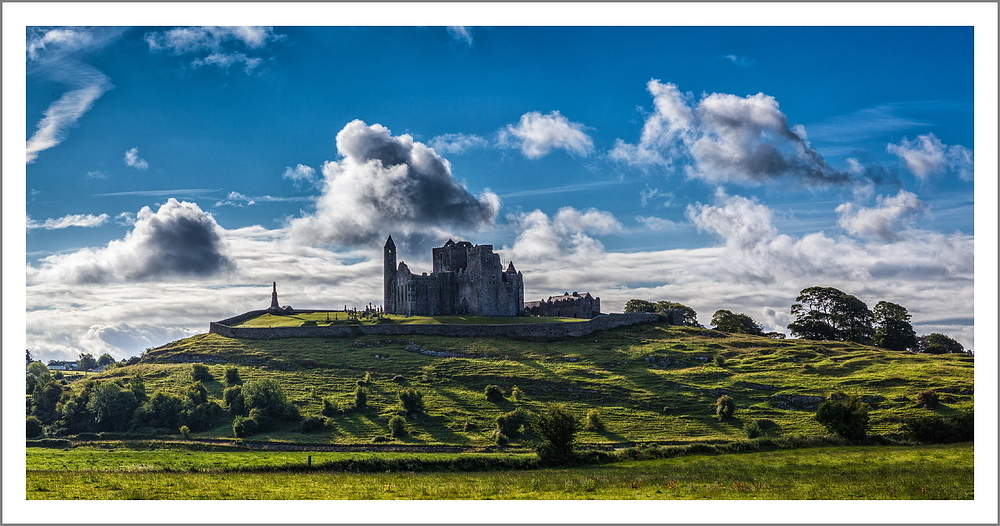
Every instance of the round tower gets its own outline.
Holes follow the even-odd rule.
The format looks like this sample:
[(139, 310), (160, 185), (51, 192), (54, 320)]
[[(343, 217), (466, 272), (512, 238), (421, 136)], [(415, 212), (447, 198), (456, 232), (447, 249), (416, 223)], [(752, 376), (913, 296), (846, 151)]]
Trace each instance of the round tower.
[(393, 314), (397, 313), (396, 304), (396, 247), (390, 235), (387, 240), (384, 246), (384, 289), (383, 308), (385, 313), (389, 314)]

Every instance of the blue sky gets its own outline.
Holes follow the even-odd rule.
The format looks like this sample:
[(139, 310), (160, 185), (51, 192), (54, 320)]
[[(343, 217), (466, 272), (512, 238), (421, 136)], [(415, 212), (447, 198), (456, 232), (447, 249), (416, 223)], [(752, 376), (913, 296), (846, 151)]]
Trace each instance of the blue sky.
[[(634, 297), (678, 301), (695, 307), (703, 324), (720, 308), (749, 313), (769, 330), (785, 331), (796, 292), (811, 285), (837, 286), (874, 306), (880, 299), (900, 303), (912, 313), (919, 333), (945, 332), (973, 345), (974, 40), (972, 26), (944, 27), (181, 27), (28, 27), (26, 37), (26, 255), (29, 322), (70, 311), (57, 325), (29, 330), (28, 347), (41, 356), (70, 357), (82, 350), (125, 356), (203, 330), (209, 321), (261, 306), (275, 280), (285, 304), (320, 308), (380, 301), (380, 246), (392, 233), (411, 268), (429, 267), (429, 249), (453, 237), (493, 245), (526, 275), (526, 299), (588, 289), (612, 312)], [(151, 293), (180, 314), (168, 316), (143, 304)]]

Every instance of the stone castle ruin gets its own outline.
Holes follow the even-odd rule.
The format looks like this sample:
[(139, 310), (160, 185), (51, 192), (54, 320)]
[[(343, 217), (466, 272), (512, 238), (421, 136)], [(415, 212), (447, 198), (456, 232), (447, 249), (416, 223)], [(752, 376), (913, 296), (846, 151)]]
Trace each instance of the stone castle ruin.
[(397, 266), (396, 247), (390, 235), (384, 246), (384, 301), (383, 308), (385, 313), (410, 316), (426, 315), (520, 316), (524, 311), (523, 275), (516, 270), (512, 262), (503, 270), (499, 255), (494, 253), (492, 245), (473, 245), (466, 241), (456, 243), (449, 239), (444, 246), (433, 249), (433, 273), (413, 274), (404, 262), (400, 261)]
[(560, 296), (551, 296), (547, 299), (536, 301), (526, 302), (524, 306), (526, 313), (536, 316), (581, 318), (588, 319), (601, 315), (600, 299), (593, 296), (588, 292), (581, 294), (577, 292), (571, 293), (567, 292)]

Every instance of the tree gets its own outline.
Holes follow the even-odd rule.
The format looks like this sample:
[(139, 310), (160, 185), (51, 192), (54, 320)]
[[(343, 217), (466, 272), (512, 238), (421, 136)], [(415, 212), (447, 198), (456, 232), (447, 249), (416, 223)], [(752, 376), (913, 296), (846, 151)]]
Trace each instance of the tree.
[(656, 304), (645, 300), (635, 299), (630, 299), (626, 304), (624, 308), (625, 313), (657, 312)]
[(209, 382), (215, 380), (209, 369), (207, 365), (201, 364), (192, 364), (192, 379), (197, 382)]
[(153, 395), (143, 407), (142, 415), (144, 423), (155, 428), (160, 428), (173, 429), (177, 427), (180, 421), (181, 413), (184, 404), (184, 400), (178, 396), (157, 391)]
[(97, 360), (98, 366), (105, 366), (110, 365), (116, 363), (116, 360), (108, 353), (103, 353)]
[(56, 410), (56, 407), (62, 396), (63, 392), (62, 387), (57, 383), (50, 379), (47, 381), (39, 381), (35, 386), (32, 394), (31, 401), (32, 412), (44, 423), (48, 424), (54, 422), (59, 416)]
[(26, 438), (33, 438), (41, 435), (43, 430), (42, 423), (37, 417), (33, 416), (26, 416)]
[(728, 310), (717, 310), (713, 315), (711, 323), (715, 330), (731, 333), (747, 334), (761, 336), (763, 335), (763, 327), (746, 314), (738, 313), (734, 313)]
[(93, 369), (98, 366), (98, 362), (91, 354), (87, 353), (81, 353), (77, 362), (78, 366), (80, 370), (88, 371)]
[(399, 438), (406, 435), (406, 423), (404, 418), (398, 415), (394, 415), (389, 419), (388, 423), (390, 434), (393, 438)]
[(666, 301), (658, 301), (656, 304), (656, 312), (670, 315), (672, 323), (686, 326), (701, 327), (697, 320), (697, 314), (695, 310), (685, 305), (679, 303)]
[(829, 431), (849, 440), (860, 440), (866, 437), (869, 423), (869, 418), (867, 407), (858, 396), (847, 397), (841, 393), (834, 393), (820, 405), (815, 416), (816, 420)]
[(964, 348), (960, 343), (946, 335), (938, 333), (934, 333), (918, 338), (917, 348), (918, 352), (933, 354), (960, 353), (964, 353)]
[(40, 379), (46, 375), (50, 374), (48, 369), (45, 365), (40, 362), (31, 362), (27, 367), (27, 373), (35, 377)]
[(242, 387), (241, 392), (244, 400), (245, 408), (248, 412), (255, 409), (259, 410), (263, 417), (269, 420), (284, 418), (288, 412), (287, 406), (290, 405), (281, 387), (276, 380), (269, 378), (247, 381)]
[(228, 367), (225, 371), (225, 381), (226, 385), (231, 387), (242, 383), (242, 380), (236, 367)]
[(576, 434), (580, 429), (581, 425), (580, 420), (561, 404), (550, 404), (530, 419), (530, 425), (543, 441), (535, 448), (539, 458), (544, 462), (560, 463), (572, 459), (574, 455), (573, 450)]
[(92, 391), (88, 404), (88, 409), (93, 415), (96, 423), (101, 430), (121, 430), (130, 424), (135, 410), (140, 406), (132, 390), (123, 389), (117, 382), (100, 382)]
[(717, 400), (715, 405), (716, 415), (720, 421), (730, 419), (736, 411), (736, 403), (734, 399), (728, 395), (722, 395)]
[(900, 305), (880, 300), (872, 311), (875, 331), (873, 343), (879, 347), (896, 351), (903, 351), (917, 348), (917, 338), (910, 321), (911, 317), (906, 309)]
[(790, 310), (796, 320), (788, 326), (793, 335), (812, 340), (830, 340), (851, 341), (864, 344), (870, 344), (874, 331), (872, 327), (872, 314), (864, 302), (853, 296), (831, 287), (810, 287), (802, 290)]
[(500, 387), (494, 384), (491, 384), (486, 386), (484, 390), (484, 394), (487, 401), (494, 403), (500, 403), (505, 401), (504, 395)]
[(415, 389), (411, 388), (407, 388), (400, 391), (398, 395), (398, 400), (403, 411), (409, 414), (414, 413), (420, 413), (424, 411), (423, 395)]

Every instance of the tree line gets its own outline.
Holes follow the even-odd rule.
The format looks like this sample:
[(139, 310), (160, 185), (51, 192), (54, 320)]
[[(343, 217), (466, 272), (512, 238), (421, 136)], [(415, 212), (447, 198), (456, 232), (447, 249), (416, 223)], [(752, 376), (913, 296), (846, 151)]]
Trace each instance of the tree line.
[[(872, 310), (860, 299), (835, 288), (815, 286), (802, 289), (790, 309), (790, 314), (796, 318), (787, 327), (793, 336), (808, 340), (848, 341), (865, 345), (871, 345), (891, 350), (938, 354), (966, 352), (964, 347), (951, 337), (939, 333), (917, 336), (910, 322), (911, 317), (905, 307), (888, 301), (879, 301)], [(626, 304), (624, 312), (662, 312), (678, 325), (700, 327), (695, 310), (683, 304), (667, 301), (650, 301), (632, 298)], [(711, 321), (712, 328), (721, 332), (785, 338), (782, 333), (763, 331), (763, 326), (747, 314), (721, 309), (715, 312)]]

